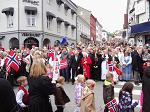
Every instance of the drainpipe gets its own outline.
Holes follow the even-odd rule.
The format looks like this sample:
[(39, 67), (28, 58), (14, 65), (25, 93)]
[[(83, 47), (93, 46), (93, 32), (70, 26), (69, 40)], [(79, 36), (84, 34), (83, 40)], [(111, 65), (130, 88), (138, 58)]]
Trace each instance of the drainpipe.
[(19, 47), (21, 50), (20, 46), (21, 48), (20, 41), (20, 37), (19, 33), (20, 27), (20, 10), (19, 12), (20, 8), (19, 4), (20, 6), (19, 1), (19, 0), (18, 1), (18, 37), (19, 43)]
[(44, 10), (44, 5), (43, 7), (44, 3), (43, 2), (45, 1), (42, 0), (42, 37), (41, 41), (42, 39), (41, 44), (42, 46), (40, 47), (43, 47), (43, 43), (44, 35), (44, 14), (43, 16)]
[(77, 33), (78, 34), (77, 30), (78, 31), (77, 23), (78, 15), (76, 13), (76, 46), (77, 44), (77, 35), (78, 37)]

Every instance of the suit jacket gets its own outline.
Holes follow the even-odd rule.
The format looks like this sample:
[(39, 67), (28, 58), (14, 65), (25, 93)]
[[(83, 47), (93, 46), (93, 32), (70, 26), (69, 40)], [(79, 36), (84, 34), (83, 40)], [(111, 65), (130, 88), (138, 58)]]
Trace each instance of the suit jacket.
[(71, 55), (70, 64), (71, 68), (77, 69), (77, 68), (81, 66), (81, 58), (78, 54), (77, 59), (77, 61), (75, 55), (73, 55), (72, 57)]

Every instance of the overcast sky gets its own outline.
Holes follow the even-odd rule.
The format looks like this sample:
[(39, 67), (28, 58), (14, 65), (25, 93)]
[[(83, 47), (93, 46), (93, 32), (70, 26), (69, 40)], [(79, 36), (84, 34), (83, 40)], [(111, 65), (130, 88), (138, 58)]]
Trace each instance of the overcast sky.
[(105, 30), (111, 32), (115, 32), (113, 31), (121, 29), (123, 28), (124, 16), (125, 11), (126, 13), (127, 0), (71, 0), (78, 5), (83, 7), (91, 11), (92, 11), (93, 15), (97, 18), (102, 25)]

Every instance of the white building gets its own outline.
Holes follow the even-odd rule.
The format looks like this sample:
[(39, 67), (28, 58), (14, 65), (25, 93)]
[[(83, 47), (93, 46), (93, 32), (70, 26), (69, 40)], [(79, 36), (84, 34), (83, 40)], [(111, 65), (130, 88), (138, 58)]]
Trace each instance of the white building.
[(88, 43), (90, 40), (90, 24), (86, 21), (79, 15), (77, 17), (77, 42), (82, 41), (80, 42)]
[(12, 48), (16, 48), (27, 47), (31, 48), (32, 46), (33, 45), (41, 47), (45, 46), (49, 46), (49, 45), (54, 43), (55, 40), (60, 40), (60, 38), (64, 36), (68, 38), (69, 43), (76, 42), (76, 16), (77, 6), (70, 0), (1, 0), (0, 7), (0, 12), (1, 10), (0, 17), (0, 46), (6, 48), (4, 49)]
[(130, 38), (129, 37), (129, 42), (131, 41), (132, 44), (136, 43), (137, 45), (141, 45), (146, 43), (150, 43), (150, 21), (149, 23), (150, 17), (150, 1), (148, 0), (128, 0), (127, 6), (128, 22), (128, 35)]
[(101, 42), (102, 38), (102, 29), (103, 27), (102, 26), (98, 21), (97, 19), (96, 24), (96, 42), (99, 42), (97, 43)]

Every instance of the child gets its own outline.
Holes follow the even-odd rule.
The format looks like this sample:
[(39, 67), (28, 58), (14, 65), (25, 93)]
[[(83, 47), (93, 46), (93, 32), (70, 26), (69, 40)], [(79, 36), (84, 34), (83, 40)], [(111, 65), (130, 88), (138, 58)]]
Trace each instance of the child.
[(85, 84), (83, 83), (85, 83), (85, 79), (84, 75), (78, 75), (77, 78), (75, 88), (75, 102), (77, 106), (77, 107), (74, 112), (80, 112), (80, 103), (82, 95), (82, 92), (84, 88)]
[(62, 77), (62, 76), (58, 78), (57, 81), (56, 85), (55, 98), (55, 103), (57, 107), (57, 110), (54, 112), (63, 112), (65, 104), (69, 102), (70, 102), (70, 100), (68, 96), (66, 94), (63, 87), (64, 85), (65, 80), (64, 77)]
[(95, 81), (88, 79), (86, 82), (86, 87), (84, 88), (81, 100), (81, 103), (80, 112), (96, 112), (95, 106), (94, 93), (93, 91), (95, 86)]
[(26, 91), (27, 84), (28, 86), (27, 78), (24, 76), (20, 76), (17, 80), (17, 81), (19, 85), (19, 89), (18, 87), (19, 91), (17, 92), (16, 99), (17, 103), (19, 104), (22, 109), (22, 112), (26, 112), (27, 110), (27, 106), (29, 102), (29, 95), (27, 89)]
[(46, 65), (47, 72), (47, 76), (51, 79), (53, 78), (53, 67), (49, 64)]
[[(104, 104), (106, 104), (112, 100), (114, 99), (114, 89), (113, 78), (113, 74), (109, 73), (106, 75), (106, 80), (104, 81), (103, 88), (103, 96)], [(109, 111), (107, 107), (105, 106), (104, 112), (108, 112)]]
[(119, 112), (134, 112), (134, 108), (139, 104), (136, 102), (132, 104), (132, 93), (134, 85), (132, 83), (128, 82), (126, 83), (125, 83), (121, 90), (119, 94), (119, 102), (118, 106)]

